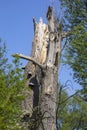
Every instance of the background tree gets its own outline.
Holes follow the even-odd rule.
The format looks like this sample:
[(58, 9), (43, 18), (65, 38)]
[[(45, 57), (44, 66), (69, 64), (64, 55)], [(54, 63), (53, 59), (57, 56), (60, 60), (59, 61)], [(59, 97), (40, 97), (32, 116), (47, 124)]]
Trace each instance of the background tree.
[[(67, 38), (65, 38), (65, 46), (64, 44), (65, 49), (63, 54), (64, 62), (65, 63), (69, 65), (72, 68), (73, 72), (73, 77), (76, 82), (80, 84), (83, 88), (83, 90), (77, 95), (76, 95), (72, 98), (70, 98), (63, 109), (61, 114), (59, 114), (61, 118), (58, 119), (60, 119), (62, 123), (59, 122), (60, 128), (61, 130), (64, 129), (73, 129), (83, 129), (83, 130), (87, 128), (86, 117), (85, 112), (86, 114), (87, 104), (86, 105), (87, 97), (87, 52), (86, 54), (87, 50), (87, 2), (84, 0), (60, 0), (63, 11), (64, 12), (62, 21), (63, 23), (63, 30), (65, 31), (69, 31), (70, 35), (69, 34)], [(60, 107), (62, 105), (61, 103)], [(78, 93), (77, 91), (76, 93)]]
[(0, 129), (3, 130), (20, 130), (20, 129), (22, 130), (22, 127), (20, 127), (20, 121), (21, 117), (20, 119), (21, 113), (21, 102), (23, 98), (22, 91), (24, 82), (23, 79), (23, 73), (21, 73), (20, 64), (20, 62), (18, 58), (15, 58), (12, 63), (13, 64), (9, 64), (8, 62), (7, 53), (6, 45), (1, 42), (0, 40)]
[(65, 59), (66, 58), (65, 62), (72, 68), (73, 72), (73, 77), (77, 83), (78, 82), (81, 86), (82, 85), (84, 89), (86, 89), (87, 79), (87, 52), (86, 54), (87, 50), (87, 2), (84, 0), (60, 0), (62, 7), (63, 11), (64, 9), (63, 26), (64, 24), (63, 29), (71, 32), (71, 35), (67, 38), (66, 39), (66, 49), (64, 55)]
[(82, 90), (78, 91), (72, 95), (70, 97), (68, 94), (66, 90), (63, 85), (59, 85), (58, 101), (57, 110), (57, 114), (56, 129), (59, 130), (78, 130), (80, 129), (85, 130), (87, 127), (87, 117), (86, 112), (87, 114), (86, 110), (87, 112), (87, 105), (86, 103), (81, 96), (81, 91), (84, 91)]

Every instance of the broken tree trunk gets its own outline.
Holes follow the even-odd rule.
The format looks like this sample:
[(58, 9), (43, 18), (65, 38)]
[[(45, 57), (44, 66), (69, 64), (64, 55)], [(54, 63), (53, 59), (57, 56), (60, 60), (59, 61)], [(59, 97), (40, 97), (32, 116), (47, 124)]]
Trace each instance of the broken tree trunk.
[[(29, 60), (29, 61), (25, 68), (25, 76), (26, 80), (25, 89), (28, 85), (30, 88), (29, 90), (24, 90), (23, 92), (26, 97), (24, 101), (22, 103), (22, 107), (23, 111), (27, 111), (23, 116), (24, 122), (28, 122), (28, 127), (25, 129), (32, 130), (54, 130), (56, 119), (56, 106), (58, 90), (58, 76), (59, 62), (61, 50), (61, 40), (63, 36), (64, 38), (62, 31), (61, 33), (60, 28), (57, 28), (56, 24), (56, 20), (54, 16), (53, 9), (52, 7), (49, 7), (47, 13), (47, 17), (48, 25), (44, 24), (41, 18), (40, 17), (40, 21), (38, 24), (33, 18), (34, 24), (34, 37), (32, 46), (32, 50), (31, 57), (29, 57), (19, 54), (15, 54), (12, 56), (19, 56), (19, 57), (24, 59)], [(60, 23), (58, 23), (58, 26), (60, 26)], [(27, 116), (29, 117), (27, 121)]]
[(56, 27), (55, 20), (53, 12), (53, 8), (51, 7), (48, 8), (47, 17), (48, 22), (49, 36), (49, 48), (47, 57), (46, 66), (46, 71), (45, 69), (43, 80), (42, 87), (41, 102), (40, 101), (41, 105), (40, 108), (41, 106), (42, 120), (42, 126), (40, 126), (39, 130), (54, 130), (56, 121), (56, 106), (58, 90), (58, 56), (60, 52), (61, 36), (62, 35), (57, 33), (59, 32), (56, 32)]
[[(24, 94), (26, 97), (24, 101), (22, 103), (22, 108), (24, 112), (25, 110), (24, 117), (26, 117), (26, 115), (30, 116), (30, 121), (31, 119), (30, 123), (28, 120), (29, 130), (36, 130), (38, 126), (37, 125), (36, 123), (39, 121), (36, 122), (35, 124), (36, 119), (37, 121), (37, 116), (39, 109), (38, 111), (39, 107), (38, 109), (39, 103), (39, 99), (41, 91), (43, 72), (44, 68), (46, 68), (45, 62), (46, 62), (47, 51), (48, 45), (49, 36), (48, 27), (47, 25), (43, 23), (42, 19), (40, 18), (39, 24), (38, 22), (37, 24), (33, 18), (34, 24), (34, 37), (33, 41), (31, 57), (27, 57), (23, 55), (20, 54), (19, 56), (24, 59), (30, 60), (29, 61), (25, 68), (25, 74), (26, 82), (25, 86), (29, 86), (30, 88), (29, 92), (28, 90), (25, 91), (24, 89)], [(26, 122), (26, 118), (24, 118), (25, 120)]]

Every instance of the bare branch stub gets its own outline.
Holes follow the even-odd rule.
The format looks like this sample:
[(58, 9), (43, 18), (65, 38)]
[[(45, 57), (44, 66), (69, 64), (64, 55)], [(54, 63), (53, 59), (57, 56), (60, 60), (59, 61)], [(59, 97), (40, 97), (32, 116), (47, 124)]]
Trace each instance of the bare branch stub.
[(20, 58), (31, 61), (36, 65), (37, 65), (42, 69), (46, 68), (45, 67), (45, 65), (43, 65), (34, 60), (32, 57), (26, 56), (22, 54), (17, 53), (12, 55), (13, 57), (17, 57), (18, 56)]
[(53, 9), (50, 5), (48, 8), (47, 15), (46, 16), (48, 20), (50, 20), (52, 16)]
[(70, 31), (66, 32), (63, 32), (62, 34), (62, 38), (65, 38), (70, 35)]
[(35, 32), (37, 23), (34, 17), (33, 18), (34, 29), (34, 33)]

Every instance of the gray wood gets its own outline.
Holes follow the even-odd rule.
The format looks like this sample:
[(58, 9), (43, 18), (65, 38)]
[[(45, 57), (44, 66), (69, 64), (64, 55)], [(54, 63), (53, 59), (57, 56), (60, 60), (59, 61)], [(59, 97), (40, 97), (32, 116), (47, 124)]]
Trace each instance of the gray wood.
[[(41, 18), (39, 23), (36, 23), (35, 19), (33, 19), (34, 25), (34, 38), (32, 44), (32, 50), (31, 55), (30, 57), (24, 56), (26, 55), (16, 54), (20, 57), (29, 61), (25, 67), (25, 78), (26, 80), (25, 87), (24, 91), (23, 92), (26, 97), (24, 101), (22, 103), (22, 108), (26, 113), (23, 115), (25, 116), (27, 112), (30, 116), (30, 117), (27, 122), (28, 122), (28, 128), (26, 124), (26, 130), (54, 130), (55, 125), (56, 121), (56, 106), (58, 90), (58, 72), (60, 63), (61, 45), (62, 38), (66, 37), (69, 34), (65, 32), (63, 33), (60, 29), (61, 24), (59, 22), (58, 24), (58, 28), (56, 22), (55, 23), (56, 19), (54, 16), (53, 8), (49, 6), (48, 9), (47, 13), (47, 17), (48, 25), (44, 24)], [(28, 90), (27, 91), (26, 87), (30, 85), (30, 89)], [(26, 119), (23, 121), (26, 122)]]

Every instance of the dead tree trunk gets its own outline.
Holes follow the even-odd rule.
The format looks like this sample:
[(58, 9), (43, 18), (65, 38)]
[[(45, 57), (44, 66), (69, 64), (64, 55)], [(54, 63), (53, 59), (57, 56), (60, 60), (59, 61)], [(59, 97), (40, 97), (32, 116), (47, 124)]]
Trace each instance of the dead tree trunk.
[(54, 130), (56, 119), (56, 105), (58, 89), (58, 56), (60, 52), (61, 36), (56, 30), (57, 30), (56, 27), (56, 20), (53, 13), (53, 8), (51, 7), (48, 8), (47, 17), (48, 22), (49, 38), (49, 44), (48, 53), (47, 57), (46, 66), (43, 79), (42, 88), (41, 100), (40, 105), (41, 105), (42, 121), (42, 126), (40, 126), (39, 130)]
[(63, 37), (66, 37), (67, 33), (62, 33), (60, 25), (60, 23), (56, 24), (56, 18), (54, 17), (53, 8), (51, 7), (49, 7), (47, 13), (47, 17), (48, 25), (44, 24), (41, 18), (39, 23), (36, 23), (34, 19), (33, 18), (34, 24), (34, 38), (33, 42), (32, 49), (31, 57), (28, 57), (21, 54), (15, 54), (12, 56), (19, 56), (19, 57), (24, 59), (29, 60), (29, 61), (25, 68), (25, 74), (26, 82), (25, 87), (28, 86), (31, 88), (28, 90), (24, 90), (23, 92), (26, 97), (24, 101), (22, 103), (22, 109), (27, 112), (23, 115), (24, 122), (27, 122), (28, 124), (27, 129), (30, 130), (54, 130), (56, 119), (56, 103), (58, 91), (58, 76), (59, 62), (61, 50), (61, 41)]
[[(24, 93), (25, 97), (27, 94), (27, 96), (23, 102), (22, 103), (22, 107), (23, 111), (26, 111), (27, 109), (27, 113), (24, 113), (25, 121), (26, 121), (27, 116), (29, 116), (31, 121), (28, 120), (29, 130), (36, 130), (37, 126), (37, 122), (39, 121), (36, 122), (39, 109), (38, 107), (39, 105), (39, 98), (41, 90), (42, 83), (43, 69), (45, 68), (45, 64), (44, 66), (46, 59), (47, 54), (48, 38), (48, 29), (47, 25), (43, 23), (42, 19), (40, 18), (39, 24), (38, 22), (37, 24), (33, 18), (34, 26), (34, 36), (32, 48), (31, 59), (35, 59), (30, 61), (29, 61), (25, 68), (25, 73), (26, 83), (25, 85), (30, 87), (30, 91), (25, 91), (24, 89)], [(23, 56), (22, 57), (23, 59)]]

